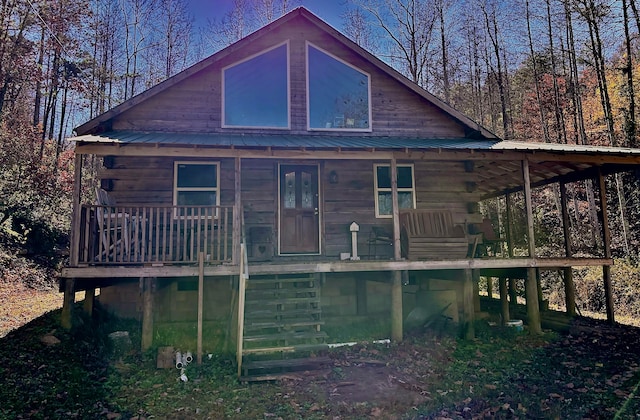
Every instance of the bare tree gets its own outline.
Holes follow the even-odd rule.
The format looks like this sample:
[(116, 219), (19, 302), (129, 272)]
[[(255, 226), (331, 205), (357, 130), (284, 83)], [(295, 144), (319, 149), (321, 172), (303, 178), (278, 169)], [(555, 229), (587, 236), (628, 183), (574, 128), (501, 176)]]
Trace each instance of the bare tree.
[(356, 43), (365, 49), (371, 52), (377, 52), (379, 46), (374, 33), (372, 23), (367, 18), (362, 10), (356, 7), (352, 7), (347, 9), (342, 15), (343, 27), (344, 34)]
[(434, 0), (351, 0), (352, 4), (368, 12), (386, 37), (387, 45), (382, 47), (382, 55), (395, 65), (414, 82), (424, 87), (428, 86), (428, 65), (432, 56), (432, 44), (435, 33), (434, 29), (438, 19)]

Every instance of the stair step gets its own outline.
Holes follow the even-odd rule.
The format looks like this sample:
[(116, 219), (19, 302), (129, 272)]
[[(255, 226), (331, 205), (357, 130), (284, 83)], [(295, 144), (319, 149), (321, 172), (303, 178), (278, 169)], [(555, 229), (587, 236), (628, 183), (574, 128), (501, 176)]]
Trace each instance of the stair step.
[(245, 333), (247, 329), (248, 330), (264, 329), (273, 328), (289, 328), (294, 327), (313, 326), (317, 326), (324, 325), (324, 322), (319, 320), (300, 320), (296, 318), (289, 321), (285, 320), (280, 321), (248, 322), (245, 323)]
[[(294, 289), (257, 289), (247, 290), (245, 295), (247, 301), (268, 298), (284, 298), (307, 297), (318, 297), (319, 290), (314, 289), (301, 289), (298, 288)], [(298, 296), (303, 294), (308, 296)]]
[(245, 362), (242, 366), (244, 375), (239, 378), (244, 382), (249, 382), (275, 380), (296, 372), (316, 370), (331, 364), (332, 360), (328, 357), (324, 356), (322, 357), (315, 357), (291, 359), (286, 359)]
[(265, 309), (256, 310), (249, 312), (245, 312), (245, 321), (254, 320), (264, 320), (277, 318), (282, 319), (298, 318), (306, 315), (311, 316), (318, 315), (322, 312), (321, 308), (300, 308), (296, 309), (288, 309), (280, 311), (279, 310)]
[(242, 367), (245, 370), (264, 369), (283, 368), (281, 367), (290, 368), (312, 366), (316, 366), (322, 364), (328, 364), (333, 360), (323, 355), (322, 357), (313, 357), (290, 359), (275, 359), (259, 361), (253, 361), (245, 362)]
[(314, 297), (298, 297), (280, 298), (276, 298), (272, 299), (251, 301), (252, 300), (247, 300), (247, 304), (250, 302), (255, 302), (260, 304), (264, 306), (275, 305), (295, 304), (308, 303), (320, 303), (320, 296)]
[(326, 338), (327, 334), (323, 331), (317, 331), (313, 331), (291, 332), (284, 332), (272, 334), (246, 335), (244, 337), (244, 342), (248, 343), (264, 341), (272, 341), (293, 340)]
[(315, 344), (307, 344), (293, 345), (274, 347), (253, 348), (249, 349), (243, 349), (243, 355), (258, 354), (280, 353), (287, 352), (306, 352), (327, 350), (329, 346), (325, 343), (317, 343)]
[(297, 283), (295, 282), (303, 283), (316, 282), (317, 280), (314, 276), (306, 277), (295, 276), (289, 277), (282, 277), (274, 278), (273, 276), (263, 277), (264, 278), (252, 276), (247, 283), (247, 288), (252, 284), (267, 284), (290, 283)]

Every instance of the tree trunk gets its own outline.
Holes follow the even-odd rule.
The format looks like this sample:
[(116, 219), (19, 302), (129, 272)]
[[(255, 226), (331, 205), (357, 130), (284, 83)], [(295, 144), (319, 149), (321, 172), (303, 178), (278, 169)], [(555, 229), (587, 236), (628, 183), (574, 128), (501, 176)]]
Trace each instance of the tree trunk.
[(526, 2), (526, 15), (528, 39), (532, 63), (534, 83), (539, 112), (539, 117), (545, 143), (550, 143), (549, 133), (544, 110), (541, 99), (539, 79), (539, 75), (537, 69), (537, 62), (535, 52), (533, 46), (533, 42), (530, 23), (529, 2), (528, 0)]

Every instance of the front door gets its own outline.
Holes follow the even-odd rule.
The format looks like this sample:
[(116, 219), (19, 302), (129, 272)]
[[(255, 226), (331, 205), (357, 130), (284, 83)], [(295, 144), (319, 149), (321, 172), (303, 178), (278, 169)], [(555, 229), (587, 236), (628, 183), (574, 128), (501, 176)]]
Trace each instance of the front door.
[(280, 241), (280, 254), (319, 254), (320, 247), (319, 234), (319, 224), (318, 165), (280, 165), (279, 175)]

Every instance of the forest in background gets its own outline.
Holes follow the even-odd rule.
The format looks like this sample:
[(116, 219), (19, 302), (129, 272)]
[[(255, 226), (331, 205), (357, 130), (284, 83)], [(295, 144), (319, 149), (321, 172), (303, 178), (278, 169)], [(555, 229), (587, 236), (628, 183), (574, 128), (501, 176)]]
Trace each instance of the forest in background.
[[(231, 10), (197, 28), (187, 0), (0, 0), (0, 245), (0, 277), (21, 279), (32, 265), (54, 268), (64, 259), (71, 208), (73, 153), (67, 139), (74, 127), (102, 113), (254, 31), (300, 5), (304, 6), (304, 0), (234, 0)], [(605, 146), (638, 147), (638, 87), (640, 68), (640, 14), (635, 0), (361, 0), (339, 0), (343, 10), (340, 31), (424, 88), (507, 140)], [(638, 268), (640, 236), (640, 193), (638, 172), (607, 177), (613, 252), (627, 284), (622, 299), (628, 300), (640, 283)], [(594, 203), (598, 200), (597, 188), (589, 181), (569, 185), (570, 212), (575, 251), (582, 254), (598, 253), (600, 238)], [(548, 220), (559, 217), (559, 190), (546, 188), (535, 191), (537, 245), (541, 255), (553, 255), (562, 245)], [(494, 199), (481, 208), (499, 226), (505, 225), (505, 203)], [(586, 272), (581, 278), (595, 277), (593, 291), (589, 285), (583, 292), (585, 302), (600, 294), (596, 273)], [(86, 161), (85, 175), (95, 173), (100, 162)], [(43, 275), (29, 275), (35, 285), (45, 282), (52, 270)], [(514, 197), (516, 210), (521, 199)]]

